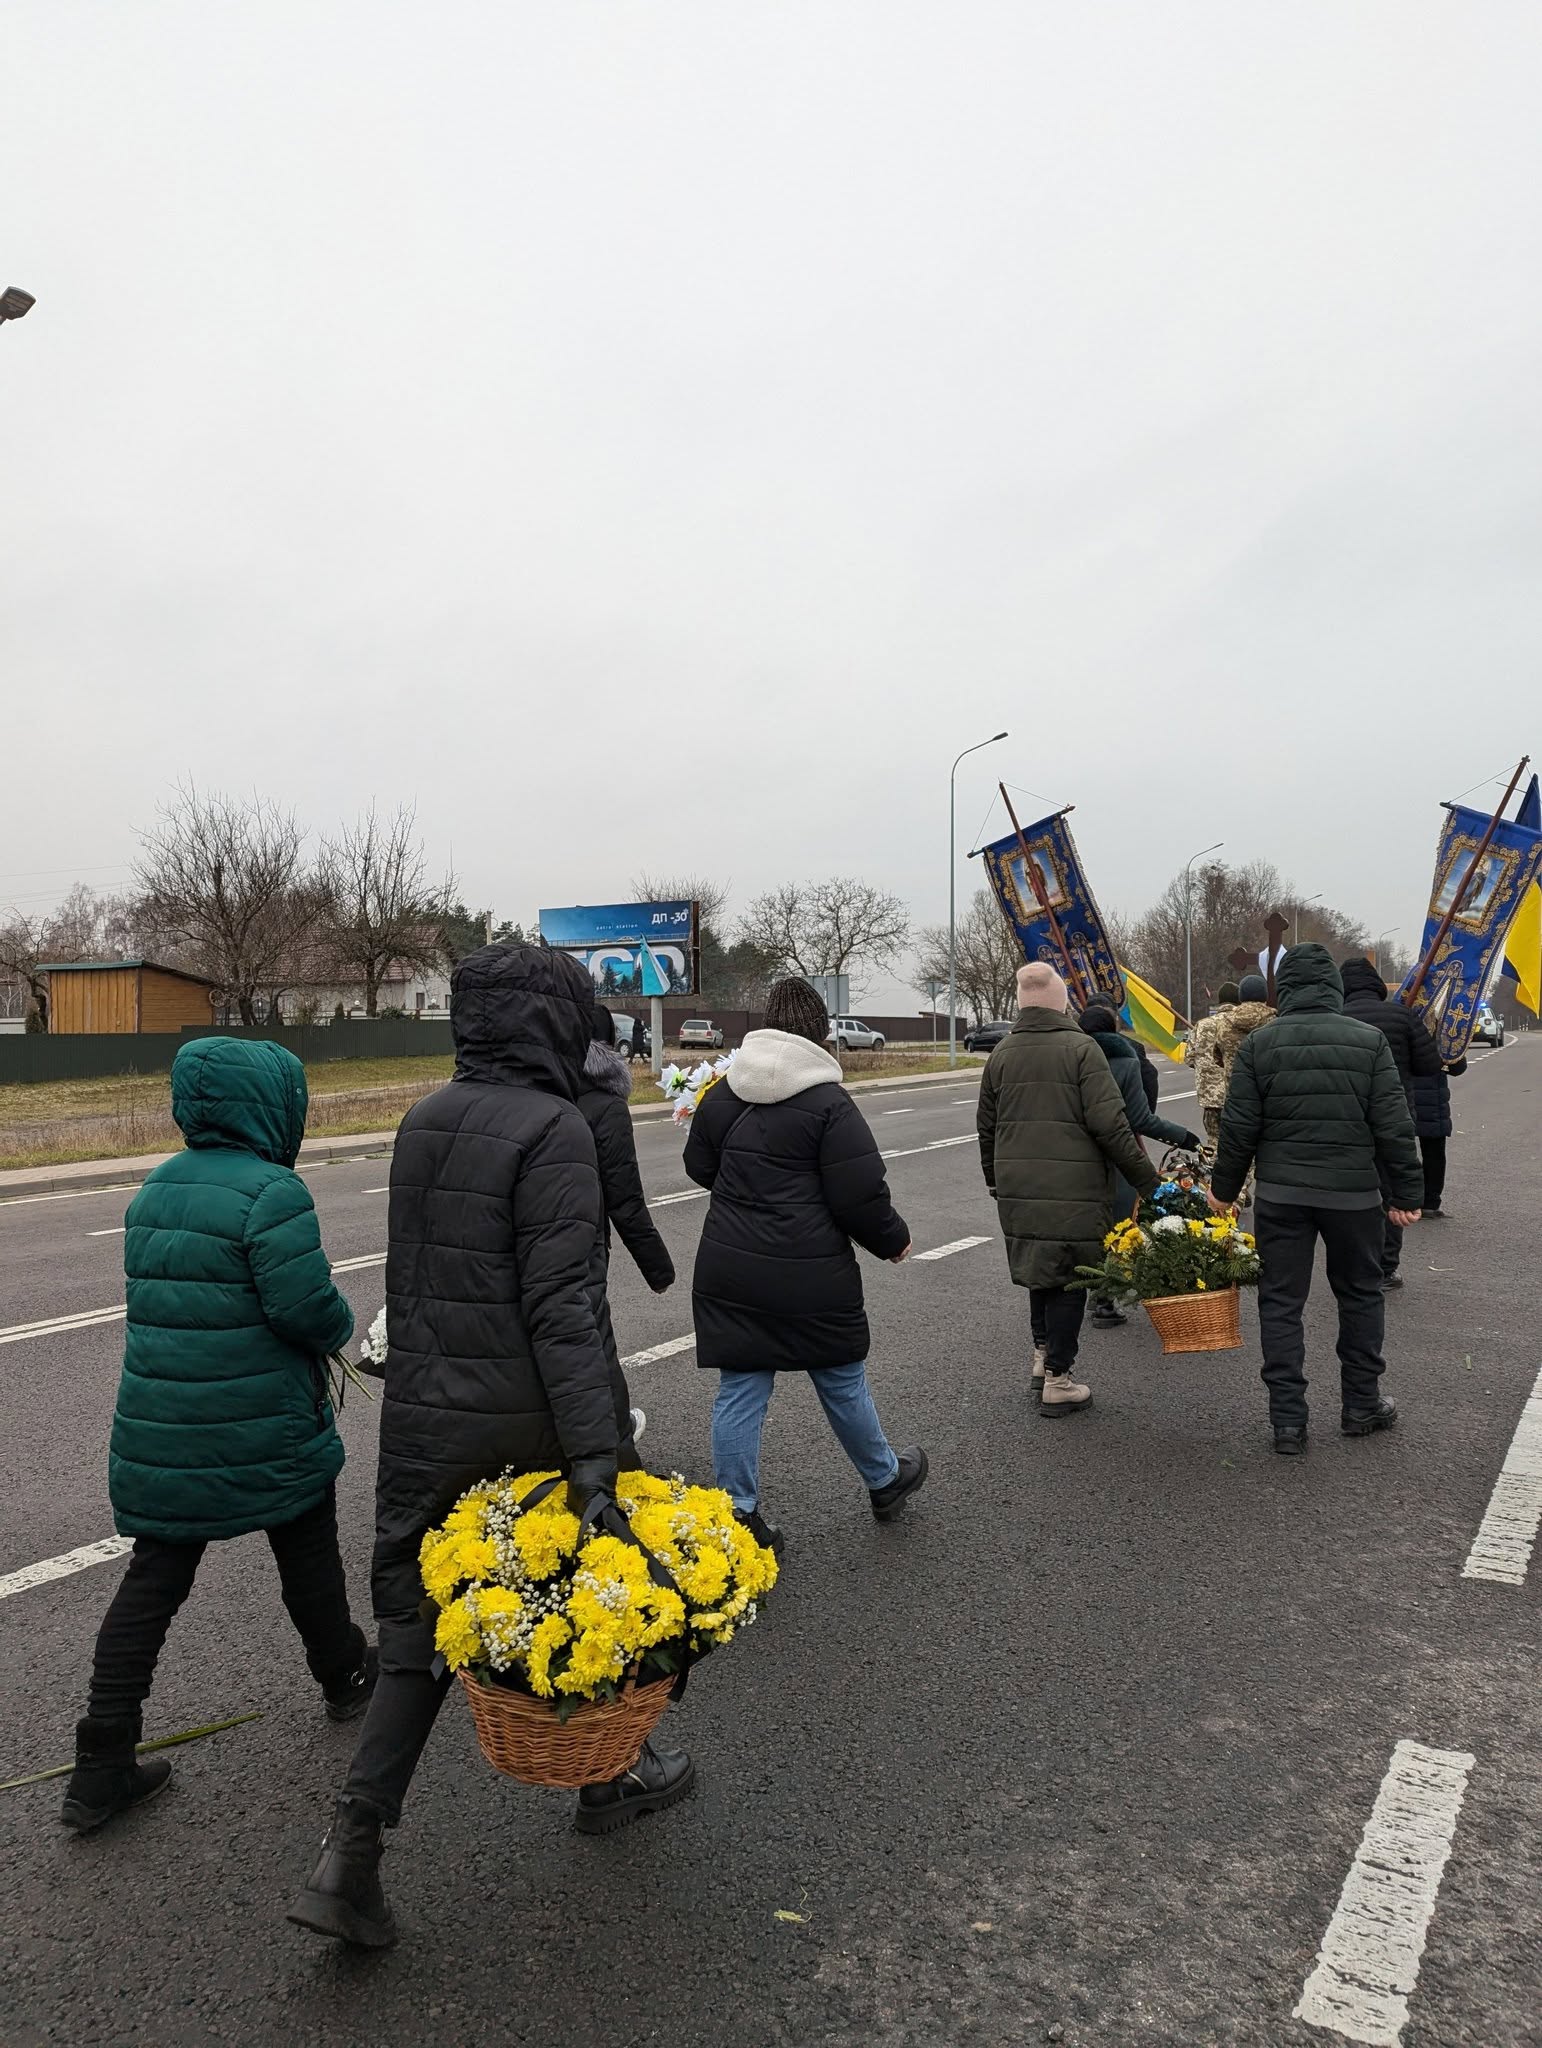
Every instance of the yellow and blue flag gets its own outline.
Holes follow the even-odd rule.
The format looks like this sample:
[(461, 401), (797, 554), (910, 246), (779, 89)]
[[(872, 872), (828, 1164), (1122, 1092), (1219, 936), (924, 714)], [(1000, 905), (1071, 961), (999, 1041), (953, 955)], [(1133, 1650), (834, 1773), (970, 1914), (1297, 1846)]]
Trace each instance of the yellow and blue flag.
[[(1508, 933), (1500, 976), (1514, 985), (1517, 999), (1535, 1015), (1542, 1016), (1542, 882), (1534, 880)], [(1534, 831), (1542, 832), (1542, 801), (1538, 775), (1534, 773), (1519, 812), (1519, 822)]]
[(1121, 966), (1127, 998), (1120, 1014), (1125, 1028), (1149, 1047), (1164, 1054), (1178, 1064), (1184, 1064), (1184, 1042), (1177, 1029), (1180, 1020), (1175, 1010), (1159, 992), (1126, 966)]
[[(1514, 926), (1523, 919), (1542, 873), (1542, 829), (1530, 820), (1539, 815), (1529, 791), (1519, 817), (1492, 824), (1486, 813), (1448, 804), (1438, 850), (1434, 883), (1421, 948), (1425, 971), (1419, 992), (1409, 1005), (1434, 1035), (1442, 1059), (1449, 1063), (1464, 1055), (1491, 979), (1498, 973)], [(1412, 973), (1400, 993), (1407, 1003)], [(1477, 852), (1487, 836), (1489, 844), (1480, 859)], [(1517, 942), (1524, 952), (1524, 933)]]

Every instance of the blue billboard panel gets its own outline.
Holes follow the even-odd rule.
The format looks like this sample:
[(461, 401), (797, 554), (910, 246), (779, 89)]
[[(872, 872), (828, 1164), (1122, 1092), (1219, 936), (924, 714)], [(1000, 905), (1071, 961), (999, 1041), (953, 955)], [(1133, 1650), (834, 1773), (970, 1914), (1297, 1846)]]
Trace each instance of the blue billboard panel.
[(607, 999), (652, 994), (652, 987), (645, 988), (643, 948), (649, 949), (668, 983), (667, 994), (693, 994), (696, 986), (694, 907), (690, 901), (548, 908), (538, 912), (542, 941), (579, 958), (591, 973), (598, 995)]

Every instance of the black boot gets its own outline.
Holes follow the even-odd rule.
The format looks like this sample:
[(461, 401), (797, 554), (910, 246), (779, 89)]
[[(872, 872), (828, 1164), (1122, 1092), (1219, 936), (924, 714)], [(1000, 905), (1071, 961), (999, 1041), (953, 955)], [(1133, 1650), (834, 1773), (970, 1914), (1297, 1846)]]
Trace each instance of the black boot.
[(365, 1643), (362, 1631), (355, 1629), (359, 1644), (358, 1661), (344, 1677), (323, 1686), (325, 1710), (328, 1718), (338, 1724), (355, 1720), (364, 1713), (374, 1692), (379, 1670), (379, 1660), (376, 1646)]
[(1341, 1417), (1341, 1430), (1345, 1436), (1364, 1436), (1390, 1428), (1396, 1423), (1398, 1413), (1395, 1402), (1382, 1396), (1371, 1409), (1357, 1411), (1343, 1410)]
[(898, 1470), (894, 1479), (882, 1488), (869, 1490), (872, 1510), (877, 1519), (886, 1520), (894, 1516), (906, 1500), (924, 1483), (929, 1470), (926, 1454), (920, 1447), (912, 1447), (898, 1454)]
[(362, 1801), (346, 1797), (339, 1799), (317, 1863), (286, 1918), (318, 1934), (363, 1947), (380, 1948), (394, 1942), (396, 1925), (379, 1880), (379, 1865), (384, 1848), (382, 1815)]
[(1304, 1425), (1275, 1425), (1273, 1431), (1273, 1447), (1276, 1453), (1285, 1456), (1299, 1456), (1305, 1454), (1307, 1447), (1307, 1432)]
[(735, 1517), (762, 1546), (769, 1547), (777, 1558), (781, 1558), (785, 1545), (785, 1537), (781, 1528), (766, 1522), (757, 1509), (746, 1511), (735, 1508)]
[(636, 1764), (627, 1772), (607, 1783), (587, 1786), (580, 1791), (575, 1826), (581, 1833), (604, 1834), (619, 1829), (645, 1814), (662, 1811), (685, 1797), (695, 1783), (695, 1767), (687, 1753), (656, 1750), (651, 1743), (645, 1743)]
[(141, 1764), (136, 1758), (135, 1747), (141, 1733), (140, 1719), (113, 1721), (87, 1716), (77, 1724), (75, 1766), (67, 1787), (61, 1811), (61, 1822), (79, 1835), (94, 1831), (122, 1812), (162, 1791), (173, 1776), (170, 1762), (157, 1757)]

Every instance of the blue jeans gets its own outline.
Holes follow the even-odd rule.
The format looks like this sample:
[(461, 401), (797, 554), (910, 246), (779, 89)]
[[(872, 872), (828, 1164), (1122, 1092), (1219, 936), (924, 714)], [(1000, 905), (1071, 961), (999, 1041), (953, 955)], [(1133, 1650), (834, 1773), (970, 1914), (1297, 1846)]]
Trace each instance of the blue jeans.
[[(713, 1460), (717, 1484), (729, 1492), (740, 1511), (751, 1512), (759, 1501), (759, 1454), (763, 1426), (778, 1376), (773, 1371), (723, 1371), (712, 1417)], [(835, 1435), (870, 1491), (886, 1486), (896, 1477), (899, 1462), (885, 1435), (866, 1381), (865, 1360), (853, 1364), (812, 1370), (808, 1374)]]

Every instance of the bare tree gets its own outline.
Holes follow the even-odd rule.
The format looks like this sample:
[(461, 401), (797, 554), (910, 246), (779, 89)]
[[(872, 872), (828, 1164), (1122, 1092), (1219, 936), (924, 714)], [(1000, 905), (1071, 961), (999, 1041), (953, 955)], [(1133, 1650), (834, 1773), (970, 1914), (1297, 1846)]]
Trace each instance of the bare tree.
[[(956, 981), (962, 1008), (978, 1022), (1012, 1015), (1016, 1007), (1015, 976), (1023, 961), (1022, 948), (989, 889), (977, 890), (956, 925)], [(924, 927), (916, 936), (916, 968), (911, 984), (929, 995), (933, 983), (945, 990), (949, 979), (948, 928), (944, 925)]]
[(909, 937), (909, 917), (899, 898), (854, 878), (836, 877), (817, 882), (785, 884), (751, 902), (739, 924), (739, 938), (772, 959), (782, 971), (806, 975), (842, 975), (857, 967), (882, 967), (894, 961)]
[(414, 973), (441, 967), (445, 957), (444, 927), (453, 899), (453, 881), (429, 882), (423, 844), (416, 834), (415, 808), (403, 805), (382, 821), (373, 802), (366, 814), (323, 849), (322, 874), (326, 905), (322, 921), (325, 949), (332, 973), (339, 979), (360, 981), (364, 991), (366, 1016), (377, 1016), (380, 986), (395, 963)]
[(326, 901), (304, 859), (305, 834), (292, 814), (263, 799), (240, 800), (218, 793), (200, 794), (190, 782), (162, 809), (156, 825), (144, 833), (136, 873), (142, 917), (178, 945), (185, 963), (211, 980), (235, 1006), (243, 1023), (257, 1023), (259, 997), (291, 978), (290, 964), (316, 934)]
[(110, 950), (107, 935), (113, 899), (102, 896), (78, 881), (56, 909), (41, 915), (29, 916), (14, 908), (0, 921), (0, 967), (24, 992), (41, 1030), (49, 1029), (49, 987), (45, 964), (102, 957)]
[(700, 929), (720, 935), (731, 885), (728, 880), (711, 876), (676, 872), (651, 872), (646, 870), (632, 878), (630, 886), (639, 902), (669, 902), (694, 901), (699, 905)]

